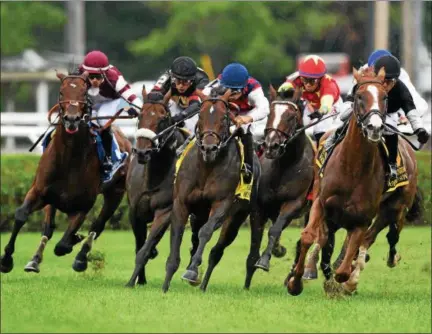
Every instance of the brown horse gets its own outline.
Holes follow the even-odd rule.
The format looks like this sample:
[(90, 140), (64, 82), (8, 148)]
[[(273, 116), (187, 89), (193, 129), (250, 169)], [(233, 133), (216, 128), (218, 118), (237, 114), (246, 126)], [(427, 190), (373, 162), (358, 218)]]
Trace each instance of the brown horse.
[[(43, 253), (46, 244), (53, 234), (55, 227), (55, 214), (57, 209), (68, 215), (69, 224), (62, 238), (55, 247), (54, 252), (57, 256), (62, 256), (70, 253), (74, 245), (83, 240), (77, 233), (87, 214), (94, 204), (101, 189), (100, 164), (94, 137), (88, 124), (85, 120), (88, 116), (87, 83), (88, 72), (79, 76), (57, 73), (57, 77), (61, 80), (58, 106), (60, 122), (56, 127), (55, 135), (41, 157), (32, 186), (26, 195), (23, 204), (16, 210), (15, 221), (11, 237), (5, 248), (5, 253), (1, 259), (1, 272), (10, 272), (13, 268), (13, 254), (18, 233), (32, 212), (45, 208), (45, 216), (43, 234), (40, 244), (32, 259), (25, 267), (25, 272), (39, 272), (39, 265), (42, 261)], [(125, 188), (125, 170), (118, 172), (122, 176), (110, 187), (103, 191), (104, 205), (97, 219), (91, 225), (88, 237), (81, 250), (74, 261), (73, 268), (77, 271), (84, 271), (87, 267), (87, 254), (90, 250), (93, 240), (97, 238), (104, 229), (106, 221), (113, 215), (123, 196)], [(120, 131), (116, 128), (115, 135), (122, 150), (130, 152), (131, 144)], [(127, 169), (127, 164), (122, 168)]]
[[(305, 219), (307, 223), (310, 204), (306, 197), (311, 189), (314, 177), (314, 147), (304, 131), (300, 131), (303, 126), (303, 109), (300, 90), (284, 92), (282, 96), (278, 96), (276, 90), (270, 85), (270, 95), (271, 107), (265, 131), (265, 140), (264, 144), (265, 154), (260, 158), (262, 174), (260, 179), (257, 206), (251, 211), (251, 249), (247, 261), (247, 273), (245, 287), (249, 288), (252, 277), (256, 267), (269, 272), (270, 260), (272, 252), (275, 256), (275, 246), (281, 235), (283, 229), (290, 224), (291, 220), (299, 217), (306, 213)], [(259, 253), (264, 227), (269, 217), (274, 222), (268, 233), (268, 244), (260, 259)]]
[[(385, 73), (382, 68), (376, 76), (373, 72), (360, 73), (354, 69), (354, 77), (359, 85), (355, 94), (354, 111), (349, 122), (347, 133), (339, 145), (335, 146), (320, 179), (317, 168), (314, 188), (315, 198), (311, 209), (309, 222), (301, 235), (301, 245), (297, 260), (285, 281), (289, 293), (293, 295), (301, 294), (303, 288), (301, 279), (304, 272), (304, 264), (307, 251), (315, 240), (322, 249), (322, 260), (325, 264), (322, 268), (327, 284), (332, 277), (330, 262), (334, 243), (334, 233), (341, 227), (347, 230), (349, 239), (346, 253), (342, 262), (336, 270), (334, 279), (339, 283), (345, 283), (344, 288), (349, 291), (356, 290), (360, 271), (364, 268), (366, 252), (373, 238), (367, 237), (366, 232), (376, 216), (376, 223), (384, 222), (390, 226), (391, 236), (389, 242), (396, 244), (407, 212), (413, 205), (416, 191), (417, 175), (417, 167), (413, 149), (405, 142), (400, 140), (399, 150), (407, 171), (409, 183), (389, 193), (385, 193), (386, 173), (386, 164), (380, 151), (386, 108), (387, 94), (383, 84)], [(352, 262), (360, 247), (360, 251), (353, 271)]]
[[(138, 119), (138, 128), (136, 134), (136, 145), (134, 149), (127, 175), (127, 190), (129, 206), (129, 216), (136, 240), (136, 266), (127, 286), (133, 287), (136, 281), (140, 284), (146, 284), (145, 266), (149, 259), (153, 259), (157, 255), (156, 246), (164, 234), (169, 224), (173, 198), (173, 188), (176, 160), (176, 149), (185, 142), (185, 133), (175, 127), (156, 140), (157, 134), (171, 126), (173, 122), (167, 103), (170, 97), (169, 91), (162, 101), (153, 101), (147, 100), (147, 94), (143, 89), (144, 104)], [(147, 225), (153, 221), (147, 240)]]
[(191, 213), (195, 214), (197, 220), (191, 221), (192, 235), (192, 241), (191, 260), (182, 278), (193, 285), (201, 283), (198, 272), (205, 246), (216, 229), (222, 226), (222, 230), (216, 244), (212, 249), (209, 256), (208, 267), (200, 288), (205, 291), (212, 272), (222, 257), (225, 248), (233, 242), (241, 225), (249, 214), (251, 203), (256, 197), (256, 188), (259, 178), (259, 161), (255, 155), (254, 176), (252, 194), (250, 201), (236, 196), (236, 189), (241, 177), (241, 157), (238, 144), (229, 130), (233, 117), (230, 112), (230, 106), (228, 100), (232, 90), (228, 90), (221, 96), (217, 96), (216, 92), (202, 102), (196, 133), (196, 144), (189, 150), (180, 167), (174, 187), (174, 201), (171, 219), (171, 242), (170, 253), (166, 265), (166, 275), (163, 287), (165, 293), (168, 289), (172, 278), (180, 263), (180, 247), (185, 226)]

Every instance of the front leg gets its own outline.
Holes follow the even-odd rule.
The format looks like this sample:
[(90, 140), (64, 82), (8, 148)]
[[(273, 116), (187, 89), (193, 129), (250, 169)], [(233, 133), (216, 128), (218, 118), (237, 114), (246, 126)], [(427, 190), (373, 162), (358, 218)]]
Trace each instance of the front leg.
[(212, 204), (211, 210), (209, 216), (209, 220), (204, 224), (200, 230), (198, 235), (199, 241), (198, 249), (197, 250), (192, 258), (191, 262), (182, 278), (190, 282), (199, 283), (198, 278), (198, 268), (202, 262), (202, 256), (205, 246), (210, 239), (214, 231), (220, 227), (227, 216), (228, 212), (231, 207), (233, 202), (233, 198), (231, 197), (222, 201), (217, 201)]
[(280, 238), (282, 231), (291, 221), (299, 212), (302, 208), (304, 204), (304, 197), (300, 197), (303, 198), (298, 200), (287, 202), (282, 205), (280, 213), (276, 221), (269, 230), (268, 235), (268, 244), (266, 248), (258, 262), (256, 263), (256, 267), (264, 270), (269, 271), (270, 262), (271, 256), (272, 251), (276, 241)]

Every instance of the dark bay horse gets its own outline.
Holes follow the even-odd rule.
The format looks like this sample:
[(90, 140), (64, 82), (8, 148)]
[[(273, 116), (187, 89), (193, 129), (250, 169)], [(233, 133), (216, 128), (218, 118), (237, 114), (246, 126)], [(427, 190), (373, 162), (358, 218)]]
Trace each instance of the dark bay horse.
[[(308, 194), (312, 187), (314, 176), (314, 145), (304, 131), (296, 134), (296, 130), (303, 128), (303, 109), (300, 90), (292, 90), (285, 92), (283, 96), (278, 96), (276, 90), (270, 85), (270, 95), (271, 107), (265, 131), (265, 140), (264, 144), (265, 154), (260, 158), (261, 166), (261, 176), (258, 189), (257, 206), (252, 209), (250, 221), (252, 238), (251, 249), (247, 262), (247, 272), (245, 287), (249, 288), (252, 277), (256, 267), (269, 272), (270, 259), (276, 243), (279, 239), (284, 228), (289, 225), (293, 218), (297, 218), (306, 213), (305, 218), (307, 223), (310, 203), (307, 198)], [(268, 233), (268, 244), (260, 259), (259, 253), (264, 227), (269, 218), (274, 222)]]
[[(149, 101), (143, 88), (144, 105), (138, 119), (138, 128), (136, 132), (136, 143), (130, 163), (127, 176), (127, 189), (130, 221), (134, 232), (136, 244), (136, 265), (132, 276), (127, 285), (131, 288), (136, 284), (146, 284), (145, 267), (146, 263), (157, 255), (156, 247), (169, 225), (172, 206), (175, 168), (177, 159), (175, 150), (185, 142), (185, 133), (176, 127), (159, 138), (156, 138), (157, 134), (171, 126), (173, 122), (167, 104), (170, 97), (170, 91), (166, 94), (163, 100), (157, 101)], [(147, 240), (147, 224), (153, 221)]]
[[(59, 110), (60, 123), (56, 126), (56, 132), (47, 148), (41, 156), (33, 183), (25, 197), (24, 202), (15, 212), (15, 221), (11, 237), (5, 248), (5, 253), (1, 259), (1, 272), (7, 273), (13, 269), (13, 254), (18, 233), (32, 212), (45, 208), (45, 216), (42, 239), (39, 246), (31, 261), (25, 266), (25, 272), (40, 272), (39, 265), (42, 261), (44, 248), (52, 236), (55, 228), (55, 214), (57, 209), (67, 214), (69, 219), (69, 224), (62, 238), (55, 247), (54, 252), (58, 257), (71, 253), (73, 246), (81, 241), (82, 237), (77, 234), (87, 214), (93, 206), (101, 189), (100, 165), (94, 136), (86, 120), (88, 107), (87, 100), (87, 82), (88, 72), (78, 76), (57, 73), (57, 77), (61, 80), (58, 106)], [(119, 205), (123, 196), (125, 188), (126, 163), (122, 171), (118, 171), (121, 177), (102, 193), (104, 197), (103, 207), (98, 217), (91, 225), (88, 237), (81, 250), (77, 255), (73, 265), (73, 270), (80, 271), (87, 269), (87, 254), (91, 248), (93, 240), (97, 238), (103, 230), (106, 222), (113, 214)], [(115, 134), (122, 151), (131, 151), (131, 144), (119, 130), (115, 128)]]
[[(189, 216), (192, 212), (197, 218), (191, 222), (192, 234), (192, 241), (191, 260), (182, 278), (193, 285), (201, 284), (200, 288), (205, 291), (212, 272), (223, 256), (224, 249), (233, 242), (241, 225), (249, 215), (251, 203), (256, 196), (256, 189), (259, 178), (259, 161), (255, 155), (252, 195), (250, 201), (237, 196), (236, 189), (242, 176), (241, 171), (241, 157), (238, 144), (229, 130), (233, 116), (230, 111), (228, 100), (232, 90), (228, 90), (221, 96), (214, 92), (209, 98), (203, 100), (196, 131), (196, 145), (191, 148), (180, 166), (174, 188), (174, 201), (171, 219), (171, 242), (170, 253), (166, 265), (166, 276), (163, 286), (164, 293), (168, 290), (172, 278), (180, 263), (180, 247), (184, 230)], [(209, 257), (208, 267), (202, 283), (198, 273), (205, 245), (210, 239), (214, 231), (222, 226), (218, 241), (211, 251)]]
[[(285, 282), (289, 293), (293, 295), (301, 294), (303, 288), (301, 279), (304, 271), (304, 264), (307, 251), (315, 240), (322, 249), (322, 270), (328, 283), (333, 276), (330, 261), (333, 250), (335, 232), (340, 228), (346, 229), (348, 233), (347, 249), (342, 262), (336, 270), (334, 279), (338, 283), (346, 283), (342, 285), (349, 293), (356, 289), (360, 271), (364, 268), (367, 248), (372, 244), (374, 232), (368, 236), (367, 231), (375, 217), (375, 224), (390, 226), (388, 241), (393, 249), (396, 244), (407, 213), (413, 207), (417, 184), (417, 167), (413, 149), (404, 141), (400, 141), (399, 150), (407, 172), (409, 184), (385, 194), (386, 172), (386, 164), (380, 151), (387, 103), (387, 94), (383, 84), (386, 72), (382, 68), (377, 75), (371, 71), (360, 73), (354, 68), (354, 77), (359, 85), (355, 95), (354, 110), (349, 121), (347, 133), (328, 159), (322, 178), (319, 177), (317, 167), (314, 188), (315, 198), (311, 209), (309, 222), (301, 235), (301, 248), (292, 269)], [(359, 250), (359, 254), (353, 270), (352, 261)]]

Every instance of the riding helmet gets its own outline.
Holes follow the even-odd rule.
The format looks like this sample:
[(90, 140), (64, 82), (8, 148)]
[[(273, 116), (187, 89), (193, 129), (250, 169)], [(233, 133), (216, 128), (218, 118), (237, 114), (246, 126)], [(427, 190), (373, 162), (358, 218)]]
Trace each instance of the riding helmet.
[(380, 58), (375, 62), (374, 67), (375, 73), (378, 74), (379, 70), (383, 67), (385, 70), (385, 79), (396, 79), (400, 76), (401, 68), (399, 60), (395, 57), (391, 55), (387, 55)]
[(97, 50), (96, 50), (89, 52), (85, 57), (82, 66), (82, 68), (86, 71), (90, 73), (101, 73), (101, 71), (105, 71), (109, 69), (109, 62), (108, 58), (105, 53), (102, 52)]
[(382, 49), (378, 49), (371, 53), (368, 59), (368, 65), (369, 67), (375, 64), (376, 61), (380, 58), (384, 56), (391, 55), (391, 54), (388, 50)]
[(224, 68), (222, 72), (220, 81), (221, 85), (228, 88), (239, 89), (244, 88), (248, 82), (249, 76), (248, 71), (245, 66), (239, 63), (231, 63)]
[(197, 66), (195, 62), (192, 58), (184, 56), (183, 56), (176, 58), (173, 62), (171, 66), (171, 72), (174, 77), (179, 79), (182, 80), (194, 80), (197, 72)]

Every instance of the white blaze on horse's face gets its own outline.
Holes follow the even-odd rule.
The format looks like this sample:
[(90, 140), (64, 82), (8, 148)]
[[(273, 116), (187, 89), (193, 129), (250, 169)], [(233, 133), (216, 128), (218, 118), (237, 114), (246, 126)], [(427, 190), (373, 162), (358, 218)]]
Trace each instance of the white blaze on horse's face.
[(211, 106), (209, 110), (210, 114), (214, 114), (213, 113), (215, 110), (214, 106)]
[[(379, 95), (378, 88), (375, 86), (370, 85), (367, 88), (373, 99), (373, 102), (371, 107), (370, 110), (380, 110), (379, 105), (378, 97)], [(381, 127), (383, 123), (382, 118), (375, 114), (370, 117), (369, 124), (373, 125), (373, 127), (377, 129), (381, 128)]]
[(287, 105), (283, 104), (277, 104), (277, 102), (274, 106), (274, 110), (275, 116), (273, 120), (273, 128), (276, 129), (277, 129), (281, 121), (282, 117), (282, 115), (286, 112), (288, 108)]

